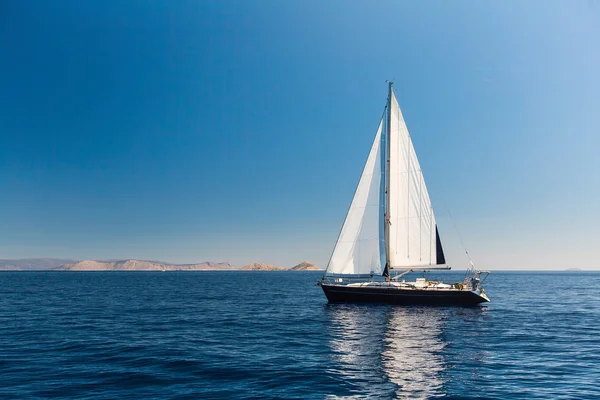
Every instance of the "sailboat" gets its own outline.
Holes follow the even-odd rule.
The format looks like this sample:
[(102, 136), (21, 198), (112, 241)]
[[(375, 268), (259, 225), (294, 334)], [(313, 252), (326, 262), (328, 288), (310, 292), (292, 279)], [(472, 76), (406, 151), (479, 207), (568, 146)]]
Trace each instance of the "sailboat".
[[(414, 147), (393, 89), (393, 82), (390, 82), (387, 103), (355, 193), (323, 278), (318, 282), (330, 302), (380, 302), (402, 304), (460, 305), (475, 305), (490, 301), (481, 285), (490, 272), (477, 270), (471, 262), (463, 281), (451, 284), (427, 279), (426, 272), (432, 270), (449, 270), (445, 257), (432, 205)], [(410, 281), (401, 278), (413, 271), (423, 271), (423, 277)]]

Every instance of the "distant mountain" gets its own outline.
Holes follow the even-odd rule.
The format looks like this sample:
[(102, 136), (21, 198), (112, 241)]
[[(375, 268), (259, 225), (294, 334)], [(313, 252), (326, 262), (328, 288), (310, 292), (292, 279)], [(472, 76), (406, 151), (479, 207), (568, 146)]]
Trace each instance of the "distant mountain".
[(51, 270), (66, 264), (77, 262), (77, 260), (69, 259), (45, 258), (30, 258), (28, 259), (0, 259), (0, 270), (24, 271), (45, 270)]
[[(247, 264), (239, 270), (233, 264), (226, 262), (214, 263), (216, 262), (206, 262), (191, 264), (176, 264), (159, 261), (152, 261), (131, 259), (123, 260), (89, 260), (79, 261), (71, 259), (41, 258), (31, 258), (29, 259), (0, 259), (0, 271), (25, 271), (44, 270), (67, 271), (184, 271), (237, 270), (250, 271), (282, 271), (288, 269), (281, 267), (259, 262)], [(295, 271), (322, 270), (321, 268), (308, 261), (304, 261), (288, 270)]]
[(239, 270), (250, 271), (279, 271), (286, 270), (285, 268), (271, 265), (263, 263), (252, 263), (246, 265)]
[(159, 271), (163, 270), (168, 271), (197, 271), (220, 270), (238, 270), (235, 266), (226, 262), (220, 263), (206, 262), (194, 264), (173, 264), (154, 261), (149, 261), (129, 259), (130, 260), (110, 261), (102, 261), (86, 260), (60, 266), (55, 270), (80, 271)]
[(292, 271), (299, 271), (318, 270), (324, 270), (308, 261), (303, 261), (303, 262), (295, 266), (290, 269)]

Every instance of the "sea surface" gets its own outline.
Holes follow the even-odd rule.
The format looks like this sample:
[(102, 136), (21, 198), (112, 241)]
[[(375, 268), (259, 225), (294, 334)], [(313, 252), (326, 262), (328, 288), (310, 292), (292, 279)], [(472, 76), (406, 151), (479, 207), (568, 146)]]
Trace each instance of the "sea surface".
[[(328, 304), (317, 282), (320, 272), (222, 272), (0, 272), (0, 398), (142, 398), (196, 399), (201, 398), (317, 398), (401, 398), (600, 399), (600, 272), (494, 272), (483, 285), (492, 301), (488, 306), (466, 308), (341, 304)], [(446, 281), (461, 281), (464, 272), (440, 273)]]

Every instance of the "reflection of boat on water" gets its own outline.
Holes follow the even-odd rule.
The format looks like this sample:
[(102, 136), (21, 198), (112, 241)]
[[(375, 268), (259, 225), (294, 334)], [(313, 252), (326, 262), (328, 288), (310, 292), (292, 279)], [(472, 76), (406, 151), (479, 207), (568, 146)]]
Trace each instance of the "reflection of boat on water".
[(385, 378), (381, 357), (385, 347), (384, 335), (387, 307), (376, 305), (369, 307), (360, 307), (350, 304), (337, 304), (326, 307), (331, 321), (328, 327), (330, 340), (328, 344), (333, 363), (330, 373), (338, 378), (339, 385), (336, 389), (336, 394), (345, 398), (391, 398), (395, 396), (396, 386)]
[(445, 324), (443, 317), (447, 310), (436, 308), (413, 307), (407, 308), (394, 308), (382, 305), (365, 308), (351, 305), (332, 305), (331, 309), (330, 344), (336, 367), (335, 372), (349, 388), (348, 394), (363, 398), (367, 397), (380, 398), (428, 398), (443, 395), (445, 380), (442, 375), (446, 367), (442, 353), (447, 344), (443, 341)]
[(390, 82), (388, 101), (360, 180), (324, 276), (319, 283), (330, 302), (382, 302), (404, 304), (438, 304), (473, 305), (490, 301), (483, 289), (480, 275), (488, 276), (489, 272), (476, 270), (472, 263), (463, 282), (450, 284), (420, 278), (410, 282), (399, 279), (408, 273), (419, 270), (450, 269), (446, 262), (431, 202), (413, 145)]
[(428, 398), (443, 395), (443, 385), (445, 381), (442, 374), (446, 367), (442, 353), (447, 344), (442, 340), (444, 325), (442, 316), (443, 310), (436, 308), (391, 308), (388, 316), (388, 320), (384, 338), (385, 346), (382, 356), (384, 371), (389, 380), (397, 386), (396, 398)]

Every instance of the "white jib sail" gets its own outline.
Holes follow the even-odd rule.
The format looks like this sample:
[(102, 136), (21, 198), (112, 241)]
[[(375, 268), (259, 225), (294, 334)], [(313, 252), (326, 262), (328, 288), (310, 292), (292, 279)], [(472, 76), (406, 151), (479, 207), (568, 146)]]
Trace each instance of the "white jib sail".
[(384, 239), (382, 230), (384, 202), (382, 194), (382, 153), (381, 138), (383, 126), (383, 119), (382, 119), (350, 207), (327, 268), (327, 273), (334, 274), (374, 274), (381, 275), (383, 271), (382, 260), (382, 255), (384, 247)]
[(433, 265), (437, 264), (436, 249), (436, 223), (430, 199), (409, 133), (397, 101), (391, 91), (389, 138), (390, 142), (389, 221), (389, 259), (392, 267), (408, 267)]

